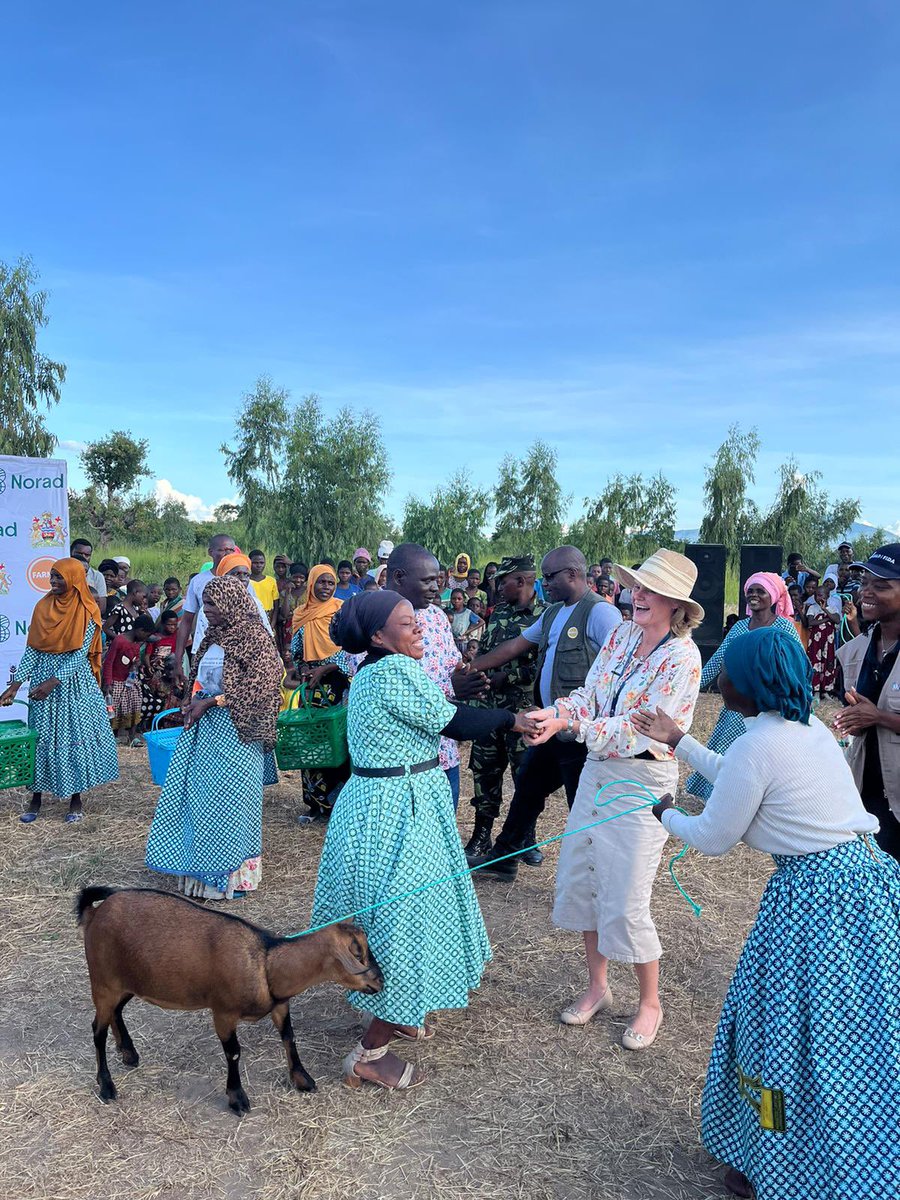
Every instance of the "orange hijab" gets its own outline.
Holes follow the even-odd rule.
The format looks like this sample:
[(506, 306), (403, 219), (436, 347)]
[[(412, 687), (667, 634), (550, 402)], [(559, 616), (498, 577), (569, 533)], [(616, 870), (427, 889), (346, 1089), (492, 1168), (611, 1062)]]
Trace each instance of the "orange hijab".
[(314, 594), (315, 584), (324, 574), (337, 582), (335, 571), (327, 565), (319, 564), (311, 570), (308, 579), (305, 604), (294, 612), (292, 626), (292, 633), (296, 633), (299, 628), (303, 627), (303, 656), (305, 661), (310, 662), (322, 661), (339, 652), (340, 648), (331, 640), (329, 631), (332, 617), (342, 607), (342, 601), (333, 596), (328, 601), (320, 601)]
[(67, 591), (59, 597), (51, 593), (38, 601), (33, 611), (26, 644), (36, 650), (51, 653), (63, 653), (81, 649), (88, 626), (93, 620), (95, 628), (88, 654), (90, 665), (99, 685), (101, 680), (101, 616), (96, 600), (91, 596), (84, 566), (79, 560), (70, 557), (54, 561), (53, 568), (67, 583)]
[(221, 577), (226, 575), (231, 570), (236, 567), (241, 566), (251, 569), (250, 558), (239, 552), (234, 552), (224, 556), (214, 570), (215, 575)]

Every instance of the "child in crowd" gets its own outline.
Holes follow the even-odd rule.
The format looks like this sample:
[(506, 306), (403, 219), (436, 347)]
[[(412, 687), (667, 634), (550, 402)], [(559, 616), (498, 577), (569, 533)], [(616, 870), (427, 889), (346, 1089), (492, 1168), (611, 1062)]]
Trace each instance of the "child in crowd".
[(462, 651), (470, 639), (470, 631), (480, 624), (480, 617), (468, 607), (466, 592), (460, 588), (454, 588), (451, 593), (450, 606), (446, 611), (451, 625), (451, 629), (458, 648)]
[(154, 635), (154, 621), (145, 613), (138, 616), (129, 632), (114, 636), (107, 651), (102, 670), (102, 681), (111, 725), (114, 732), (122, 734), (122, 741), (129, 745), (137, 745), (138, 741), (135, 731), (141, 721), (142, 711), (142, 695), (139, 677), (141, 666), (141, 648)]
[(164, 606), (164, 611), (172, 611), (179, 617), (181, 616), (184, 598), (182, 592), (180, 581), (177, 577), (171, 576), (166, 579), (163, 584)]
[(350, 599), (361, 590), (359, 583), (354, 580), (352, 563), (348, 560), (341, 560), (338, 564), (337, 568), (338, 584), (333, 595), (338, 599), (345, 601)]
[(804, 619), (804, 603), (803, 590), (798, 583), (794, 582), (788, 586), (788, 592), (793, 608), (793, 622), (804, 648), (808, 649), (809, 634)]
[(145, 642), (141, 648), (141, 666), (140, 675), (142, 720), (141, 731), (148, 727), (153, 718), (160, 712), (176, 706), (180, 701), (174, 697), (170, 674), (166, 670), (167, 662), (175, 654), (178, 616), (173, 610), (167, 610), (161, 614), (158, 624), (159, 632)]
[(811, 602), (807, 602), (803, 616), (808, 635), (807, 651), (813, 670), (813, 692), (822, 698), (833, 689), (835, 680), (835, 630), (840, 618), (840, 609), (836, 614), (829, 605), (830, 589), (822, 585), (815, 588)]
[(161, 604), (162, 586), (157, 584), (150, 584), (146, 590), (146, 600), (148, 613), (155, 622), (158, 622), (162, 611)]
[(483, 596), (479, 595), (469, 598), (467, 605), (468, 609), (479, 619), (479, 624), (471, 627), (468, 632), (468, 638), (471, 640), (481, 641), (486, 627), (486, 605)]
[(480, 652), (480, 640), (472, 639), (466, 643), (466, 648), (463, 652), (463, 658), (467, 663), (471, 663), (477, 657)]

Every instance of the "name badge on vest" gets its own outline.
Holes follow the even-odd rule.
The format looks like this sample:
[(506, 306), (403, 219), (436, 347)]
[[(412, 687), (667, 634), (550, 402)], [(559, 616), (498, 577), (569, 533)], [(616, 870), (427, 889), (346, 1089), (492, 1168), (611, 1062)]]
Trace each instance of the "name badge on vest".
[(578, 632), (577, 627), (573, 627), (568, 628), (566, 635), (569, 639), (575, 640), (578, 636)]

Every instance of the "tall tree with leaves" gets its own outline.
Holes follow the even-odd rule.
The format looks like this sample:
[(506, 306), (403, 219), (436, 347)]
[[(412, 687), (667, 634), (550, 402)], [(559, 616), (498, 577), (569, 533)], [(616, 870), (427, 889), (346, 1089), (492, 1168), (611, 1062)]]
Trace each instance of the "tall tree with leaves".
[(343, 408), (330, 420), (325, 414), (318, 396), (311, 394), (292, 406), (289, 393), (264, 376), (258, 380), (254, 391), (245, 395), (237, 418), (234, 445), (222, 445), (229, 477), (241, 495), (241, 512), (250, 541), (314, 561), (326, 555), (348, 555), (356, 545), (379, 541), (387, 525), (381, 508), (391, 476), (378, 420), (372, 413)]
[(538, 559), (562, 541), (562, 524), (571, 496), (564, 496), (556, 474), (558, 462), (557, 451), (539, 438), (521, 460), (508, 453), (501, 462), (493, 496), (496, 520), (492, 543), (516, 554), (532, 552)]
[(426, 502), (412, 495), (406, 501), (403, 522), (403, 540), (420, 544), (432, 552), (442, 564), (449, 565), (459, 553), (466, 553), (474, 560), (480, 556), (484, 543), (484, 532), (490, 509), (490, 495), (486, 490), (475, 488), (466, 470), (454, 472), (444, 486), (437, 487)]
[(625, 563), (642, 560), (659, 547), (672, 547), (675, 540), (676, 490), (669, 480), (660, 472), (646, 479), (639, 473), (625, 476), (619, 473), (610, 478), (599, 496), (585, 499), (586, 513), (570, 528), (568, 540), (581, 548), (590, 562), (595, 562), (605, 555)]
[(799, 552), (811, 563), (824, 562), (836, 543), (859, 517), (860, 503), (858, 499), (845, 498), (833, 501), (821, 486), (821, 473), (817, 471), (802, 473), (795, 458), (791, 457), (780, 468), (778, 489), (772, 504), (759, 525), (757, 537), (760, 542), (783, 546), (786, 552)]
[(157, 515), (156, 501), (151, 497), (138, 495), (136, 491), (139, 481), (150, 474), (147, 462), (149, 445), (147, 439), (134, 439), (128, 431), (114, 431), (105, 438), (89, 443), (81, 454), (81, 464), (91, 484), (82, 494), (71, 499), (80, 520), (93, 530), (101, 546), (107, 546), (114, 536), (137, 536), (141, 529), (151, 530)]
[(723, 544), (727, 547), (732, 564), (737, 562), (741, 545), (754, 540), (759, 526), (759, 513), (757, 507), (746, 493), (755, 480), (755, 467), (760, 445), (759, 437), (755, 429), (744, 432), (738, 424), (729, 427), (725, 441), (720, 445), (706, 471), (704, 486), (705, 511), (698, 539), (706, 543)]
[(30, 258), (21, 258), (14, 268), (0, 261), (0, 454), (47, 457), (53, 452), (57, 440), (46, 428), (40, 406), (50, 407), (59, 402), (66, 373), (66, 365), (52, 360), (37, 350), (38, 331), (49, 323), (46, 311), (47, 292), (34, 289), (38, 276)]

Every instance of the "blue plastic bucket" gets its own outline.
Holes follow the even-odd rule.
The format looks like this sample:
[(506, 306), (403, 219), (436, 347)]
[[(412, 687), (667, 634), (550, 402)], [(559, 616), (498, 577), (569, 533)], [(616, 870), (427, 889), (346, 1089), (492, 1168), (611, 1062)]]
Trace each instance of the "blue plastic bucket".
[(160, 713), (153, 719), (150, 732), (145, 733), (144, 739), (147, 750), (150, 769), (153, 782), (159, 786), (164, 785), (168, 768), (177, 742), (183, 730), (179, 727), (168, 729), (157, 729), (158, 723), (166, 716), (181, 712), (178, 707)]

